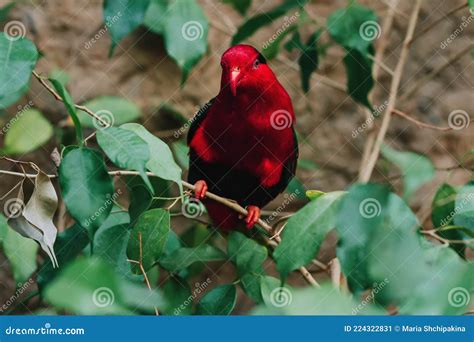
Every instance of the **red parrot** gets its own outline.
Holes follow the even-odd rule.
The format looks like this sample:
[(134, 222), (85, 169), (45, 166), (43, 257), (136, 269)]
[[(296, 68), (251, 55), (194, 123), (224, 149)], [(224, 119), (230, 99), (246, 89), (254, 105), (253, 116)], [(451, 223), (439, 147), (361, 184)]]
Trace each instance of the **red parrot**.
[(251, 229), (260, 218), (260, 209), (267, 204), (283, 191), (295, 174), (298, 151), (298, 146), (294, 129), (295, 117), (290, 97), (267, 64), (265, 59), (254, 47), (247, 45), (236, 45), (225, 51), (221, 59), (222, 74), (219, 94), (198, 111), (191, 124), (187, 139), (190, 150), (190, 157), (188, 181), (195, 184), (195, 197), (203, 202), (215, 226), (224, 229), (233, 229), (239, 224), (239, 218), (236, 212), (218, 203), (205, 199), (206, 191), (234, 200), (247, 209), (249, 215), (245, 218), (246, 228)]

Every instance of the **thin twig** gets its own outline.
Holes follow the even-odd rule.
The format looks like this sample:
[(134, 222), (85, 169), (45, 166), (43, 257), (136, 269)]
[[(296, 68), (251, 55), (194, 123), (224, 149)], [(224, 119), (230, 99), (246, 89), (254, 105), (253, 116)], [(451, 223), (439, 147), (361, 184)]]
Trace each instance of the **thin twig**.
[[(41, 84), (53, 95), (55, 99), (59, 101), (64, 102), (64, 100), (48, 83), (48, 82), (35, 71), (31, 72)], [(104, 127), (108, 127), (109, 125), (110, 124), (105, 121), (93, 111), (86, 107), (81, 105), (74, 104), (75, 108), (80, 110), (86, 113), (99, 122)]]
[(421, 122), (407, 114), (399, 110), (395, 109), (393, 109), (391, 114), (395, 114), (411, 122), (416, 124), (418, 127), (441, 131), (449, 131), (454, 129), (454, 128), (447, 126), (449, 127), (442, 127), (429, 124)]
[(405, 38), (400, 55), (391, 84), (387, 108), (379, 131), (372, 150), (367, 159), (367, 162), (361, 173), (360, 178), (361, 182), (368, 182), (371, 176), (380, 152), (381, 146), (384, 140), (389, 127), (392, 112), (395, 108), (398, 93), (398, 89), (400, 85), (402, 73), (407, 59), (411, 40), (413, 36), (416, 25), (419, 12), (421, 6), (422, 0), (416, 0), (412, 13)]

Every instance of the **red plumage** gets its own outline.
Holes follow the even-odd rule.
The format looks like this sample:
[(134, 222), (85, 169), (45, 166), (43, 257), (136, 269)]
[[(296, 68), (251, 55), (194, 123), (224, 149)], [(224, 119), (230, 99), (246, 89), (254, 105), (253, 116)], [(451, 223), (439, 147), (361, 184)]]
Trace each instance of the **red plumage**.
[[(219, 94), (196, 115), (188, 135), (188, 142), (190, 149), (190, 163), (189, 182), (198, 182), (196, 193), (198, 198), (202, 198), (207, 188), (216, 194), (236, 200), (240, 204), (251, 208), (249, 216), (246, 221), (249, 228), (259, 219), (259, 208), (265, 205), (285, 189), (295, 172), (298, 149), (293, 126), (295, 118), (291, 100), (288, 94), (279, 82), (261, 54), (254, 48), (248, 45), (237, 45), (229, 49), (223, 54), (221, 62), (222, 68), (221, 88)], [(211, 218), (216, 226), (226, 229), (234, 228), (238, 221), (236, 213), (221, 205), (204, 200)]]

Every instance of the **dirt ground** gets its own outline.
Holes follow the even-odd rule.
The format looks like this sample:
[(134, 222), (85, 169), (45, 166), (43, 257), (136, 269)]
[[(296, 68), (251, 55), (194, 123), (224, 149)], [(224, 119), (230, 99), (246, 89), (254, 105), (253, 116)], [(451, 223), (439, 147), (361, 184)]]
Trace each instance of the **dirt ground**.
[[(129, 99), (138, 104), (145, 114), (143, 122), (153, 133), (177, 127), (160, 106), (166, 102), (190, 119), (196, 109), (218, 93), (220, 82), (220, 54), (229, 47), (231, 35), (244, 19), (229, 6), (220, 1), (198, 0), (210, 21), (209, 38), (209, 51), (192, 72), (184, 88), (180, 88), (180, 72), (173, 60), (166, 56), (162, 38), (140, 28), (122, 42), (111, 59), (107, 58), (111, 39), (106, 34), (88, 50), (84, 44), (102, 28), (102, 0), (40, 0), (20, 2), (11, 14), (11, 19), (21, 20), (27, 27), (29, 36), (41, 50), (43, 57), (38, 64), (37, 71), (46, 74), (55, 69), (65, 70), (71, 77), (69, 88), (75, 101), (79, 103), (101, 95), (118, 95)], [(282, 49), (281, 57), (269, 63), (293, 100), (297, 118), (296, 127), (300, 135), (300, 158), (314, 161), (318, 166), (317, 170), (299, 170), (297, 175), (307, 188), (328, 191), (344, 189), (356, 180), (367, 131), (354, 138), (351, 132), (365, 120), (362, 110), (345, 92), (325, 84), (323, 76), (345, 86), (345, 70), (342, 62), (343, 50), (333, 44), (321, 59), (319, 70), (311, 79), (312, 88), (306, 96), (301, 90), (296, 52), (289, 53)], [(474, 70), (470, 52), (465, 53), (433, 77), (429, 76), (474, 41), (474, 20), (443, 50), (439, 44), (448, 38), (470, 15), (466, 8), (448, 16), (444, 16), (466, 0), (425, 0), (418, 22), (416, 32), (443, 17), (437, 26), (412, 45), (401, 83), (401, 94), (422, 79), (421, 87), (409, 97), (397, 102), (397, 108), (423, 122), (440, 126), (447, 126), (448, 115), (454, 110), (463, 110), (474, 116), (473, 78)], [(440, 132), (421, 128), (398, 117), (394, 117), (386, 141), (392, 147), (402, 150), (409, 150), (428, 155), (439, 169), (455, 165), (461, 157), (474, 146), (474, 124), (460, 131)], [(433, 181), (422, 188), (412, 200), (411, 204), (421, 218), (426, 214), (438, 185), (447, 179), (451, 184), (460, 185), (470, 179), (470, 173), (462, 170), (449, 172), (439, 171)], [(393, 69), (399, 59), (400, 47), (405, 33), (413, 1), (401, 0), (397, 8), (384, 63)], [(37, 81), (32, 81), (31, 89), (21, 102), (31, 101), (57, 126), (67, 115), (63, 106), (52, 98)], [(312, 1), (307, 7), (309, 14), (322, 25), (331, 12), (346, 5), (347, 0), (325, 1)], [(55, 167), (48, 156), (56, 144), (52, 141), (41, 149), (21, 157), (35, 162), (46, 171), (53, 172)], [(11, 294), (13, 284), (4, 279), (11, 279), (10, 270), (0, 255), (0, 303)], [(386, 101), (391, 77), (382, 69), (375, 92), (374, 104), (378, 106)], [(283, 18), (259, 31), (251, 38), (250, 43), (260, 49), (282, 23)], [(400, 172), (394, 168), (389, 169), (381, 162), (372, 179), (381, 181)], [(361, 1), (359, 2), (375, 9), (382, 21), (387, 12), (386, 1)], [(249, 14), (265, 11), (275, 6), (279, 1), (254, 1)], [(0, 190), (3, 194), (15, 184), (15, 180), (1, 175)], [(333, 253), (334, 239), (329, 239), (320, 257), (328, 261)], [(249, 303), (240, 302), (236, 312), (242, 312)], [(400, 180), (393, 180), (392, 184), (400, 190)], [(302, 202), (294, 202), (289, 210), (301, 206)], [(0, 168), (9, 169), (10, 165), (0, 162)], [(279, 206), (280, 197), (268, 208)], [(329, 42), (328, 35), (323, 33), (323, 42)], [(306, 30), (303, 35), (304, 40), (312, 32)], [(7, 111), (14, 116), (16, 107)], [(1, 0), (0, 7), (8, 2)], [(8, 114), (0, 120), (8, 120)]]

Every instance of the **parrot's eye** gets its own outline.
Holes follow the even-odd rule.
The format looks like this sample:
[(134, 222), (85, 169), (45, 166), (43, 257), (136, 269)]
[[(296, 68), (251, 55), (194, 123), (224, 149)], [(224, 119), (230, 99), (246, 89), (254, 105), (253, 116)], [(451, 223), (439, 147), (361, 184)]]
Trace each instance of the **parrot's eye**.
[(257, 58), (254, 62), (253, 67), (255, 69), (257, 69), (260, 64), (259, 58), (258, 60)]

